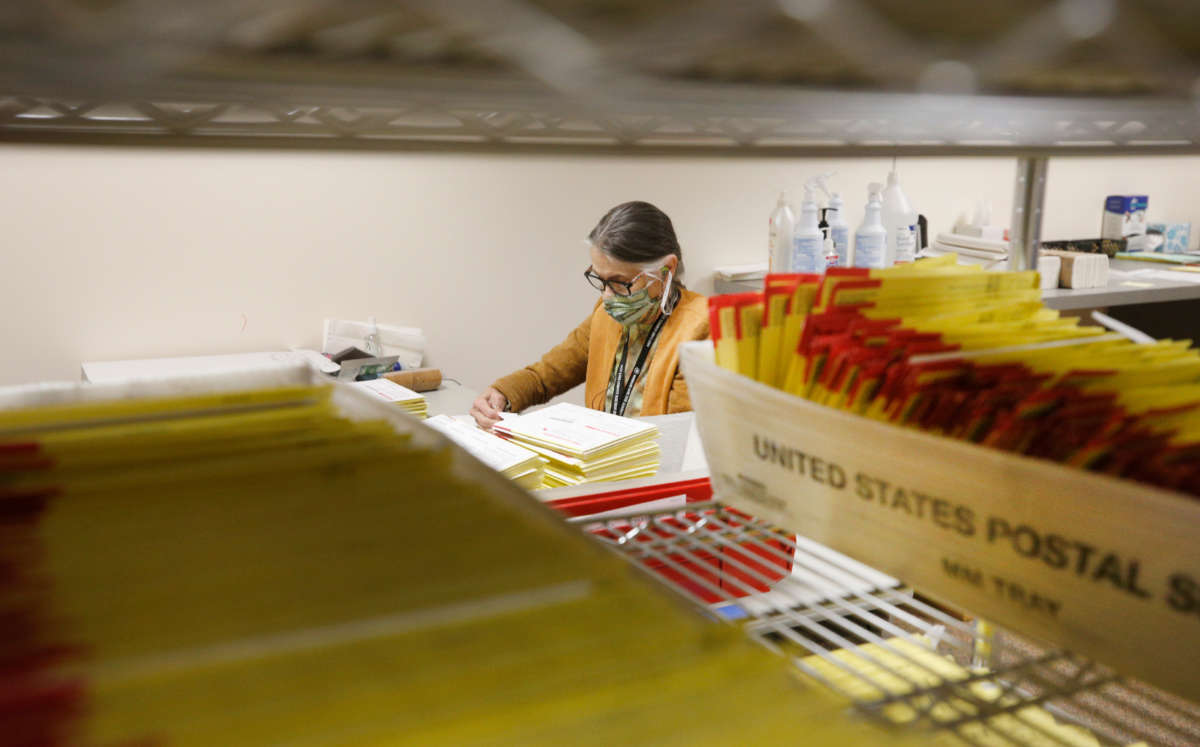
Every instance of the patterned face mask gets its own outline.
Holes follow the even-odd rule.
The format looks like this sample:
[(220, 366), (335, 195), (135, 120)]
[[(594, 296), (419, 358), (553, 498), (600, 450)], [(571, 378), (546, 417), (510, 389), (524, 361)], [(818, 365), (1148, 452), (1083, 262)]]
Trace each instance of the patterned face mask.
[(603, 300), (605, 311), (619, 324), (624, 327), (633, 325), (646, 316), (657, 304), (658, 299), (651, 298), (646, 287), (628, 296), (621, 296), (613, 295)]
[[(624, 327), (630, 326), (645, 318), (655, 306), (659, 305), (661, 311), (666, 312), (666, 305), (674, 273), (667, 268), (663, 268), (668, 276), (660, 299), (650, 297), (648, 286), (628, 296), (619, 296), (614, 294), (602, 301), (606, 311), (617, 323)], [(650, 274), (648, 271), (640, 274)]]

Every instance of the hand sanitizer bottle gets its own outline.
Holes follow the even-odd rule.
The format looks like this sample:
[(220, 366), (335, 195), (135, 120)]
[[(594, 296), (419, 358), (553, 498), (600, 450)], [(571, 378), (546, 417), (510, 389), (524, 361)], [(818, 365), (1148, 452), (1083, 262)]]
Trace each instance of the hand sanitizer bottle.
[(855, 235), (854, 258), (854, 267), (879, 269), (886, 267), (887, 233), (881, 218), (882, 207), (881, 194), (884, 186), (876, 182), (868, 186), (869, 195), (863, 220)]
[(786, 273), (791, 272), (792, 239), (795, 222), (795, 214), (787, 200), (785, 193), (781, 192), (775, 209), (772, 213), (769, 220), (769, 271), (773, 273)]
[(823, 260), (820, 271), (823, 275), (828, 268), (839, 266), (839, 255), (831, 237), (824, 239)]
[(813, 188), (806, 184), (803, 201), (800, 207), (800, 216), (793, 234), (792, 264), (790, 272), (809, 273), (823, 273), (823, 237), (818, 225), (818, 209)]

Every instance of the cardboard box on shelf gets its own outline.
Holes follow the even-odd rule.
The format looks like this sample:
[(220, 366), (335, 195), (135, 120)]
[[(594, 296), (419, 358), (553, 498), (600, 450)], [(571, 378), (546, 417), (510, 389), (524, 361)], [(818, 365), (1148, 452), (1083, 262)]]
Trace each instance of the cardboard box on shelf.
[(1121, 238), (1146, 233), (1146, 212), (1149, 198), (1145, 195), (1111, 195), (1106, 198), (1102, 222), (1101, 233), (1102, 238)]

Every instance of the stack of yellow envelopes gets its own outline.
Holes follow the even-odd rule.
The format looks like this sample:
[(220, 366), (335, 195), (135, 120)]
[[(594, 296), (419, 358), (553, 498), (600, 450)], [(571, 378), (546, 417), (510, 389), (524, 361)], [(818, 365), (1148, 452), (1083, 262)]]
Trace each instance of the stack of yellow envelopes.
[(623, 417), (567, 403), (561, 403), (525, 415), (507, 418), (493, 428), (496, 432), (539, 454), (545, 462), (544, 487), (556, 487), (590, 482), (611, 481), (651, 476), (657, 473), (661, 457), (657, 426), (643, 420)]
[(386, 402), (394, 405), (418, 418), (426, 418), (428, 413), (427, 402), (423, 395), (385, 378), (354, 382), (355, 386)]
[(446, 436), (485, 464), (522, 487), (531, 490), (539, 487), (543, 479), (543, 460), (534, 452), (515, 443), (486, 432), (476, 426), (445, 415), (438, 415), (427, 420), (426, 424)]
[(824, 275), (767, 275), (762, 292), (717, 296), (708, 300), (716, 364), (819, 404), (940, 435), (1200, 496), (1200, 354), (1189, 340), (1136, 341), (1042, 306), (1037, 272), (986, 272), (977, 265), (956, 265), (953, 254), (884, 269), (832, 268)]
[(701, 618), (627, 572), (623, 560), (601, 550), (506, 481), (445, 447), (421, 447), (386, 407), (371, 421), (363, 400), (334, 388), (299, 386), (131, 401), (90, 402), (92, 389), (81, 389), (35, 408), (0, 410), (0, 690), (0, 742), (15, 744), (358, 745), (755, 744), (803, 740), (816, 745), (872, 744), (888, 737), (846, 719), (844, 708), (817, 689), (803, 690), (783, 660), (750, 643), (736, 630)]

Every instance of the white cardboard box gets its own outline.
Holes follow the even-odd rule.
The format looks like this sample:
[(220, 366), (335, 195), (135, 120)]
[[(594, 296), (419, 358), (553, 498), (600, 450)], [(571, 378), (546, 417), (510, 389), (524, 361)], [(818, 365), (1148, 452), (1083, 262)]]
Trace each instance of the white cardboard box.
[(681, 347), (681, 358), (718, 499), (833, 548), (951, 604), (1025, 634), (1045, 639), (1196, 701), (1200, 696), (1200, 503), (1200, 499), (891, 425), (812, 403), (715, 366), (710, 342), (693, 342)]

